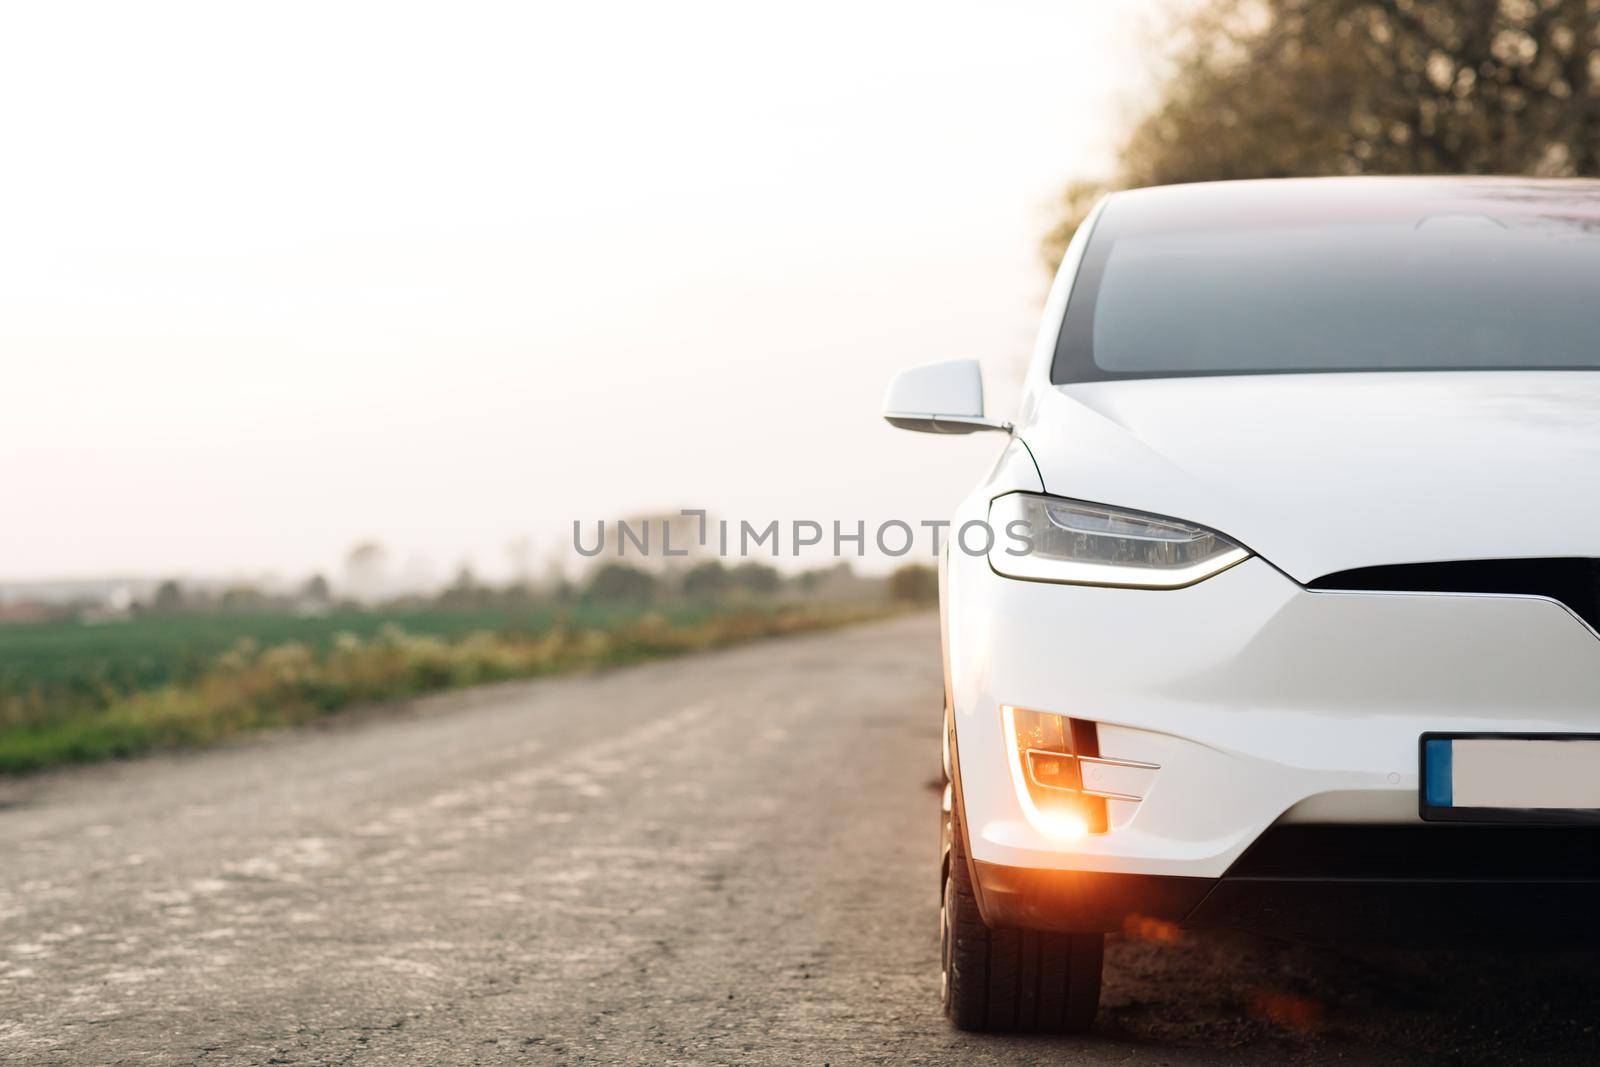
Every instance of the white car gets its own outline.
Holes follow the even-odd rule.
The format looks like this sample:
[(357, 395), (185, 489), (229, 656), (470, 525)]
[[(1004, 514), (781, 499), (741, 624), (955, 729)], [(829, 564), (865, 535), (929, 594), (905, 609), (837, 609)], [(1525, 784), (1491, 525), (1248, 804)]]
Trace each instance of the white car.
[(1076, 234), (1051, 292), (1014, 425), (986, 418), (976, 362), (907, 370), (891, 385), (883, 414), (897, 426), (942, 434), (994, 429), (1009, 435), (992, 471), (958, 508), (940, 564), (947, 723), (942, 929), (944, 1010), (963, 1029), (1073, 1030), (1089, 1026), (1097, 1009), (1105, 934), (1172, 939), (1185, 925), (1245, 928), (1300, 939), (1355, 936), (1384, 942), (1593, 940), (1600, 917), (1600, 183), (1512, 179), (1358, 178), (1200, 184), (1114, 193)]

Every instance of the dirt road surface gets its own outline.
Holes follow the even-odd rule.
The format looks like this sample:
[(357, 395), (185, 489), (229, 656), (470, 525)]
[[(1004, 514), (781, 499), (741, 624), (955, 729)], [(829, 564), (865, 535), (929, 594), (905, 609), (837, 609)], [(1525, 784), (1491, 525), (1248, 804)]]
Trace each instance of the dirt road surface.
[(1516, 957), (1312, 950), (1230, 935), (1112, 944), (1098, 1033), (1078, 1039), (990, 1038), (951, 1031), (937, 1012), (936, 827), (940, 688), (934, 620), (920, 617), (585, 677), (512, 684), (443, 696), (212, 751), (74, 770), (0, 784), (0, 1064), (653, 1064), (657, 1063), (888, 1064), (1592, 1061), (1600, 1043), (1594, 955)]

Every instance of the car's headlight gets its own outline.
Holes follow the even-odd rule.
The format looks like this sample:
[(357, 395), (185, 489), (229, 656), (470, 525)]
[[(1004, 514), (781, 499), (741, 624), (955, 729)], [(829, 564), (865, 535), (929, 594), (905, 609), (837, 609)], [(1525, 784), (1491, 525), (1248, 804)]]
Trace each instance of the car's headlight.
[(1011, 577), (1044, 581), (1144, 588), (1169, 589), (1192, 585), (1248, 558), (1250, 553), (1217, 532), (1179, 520), (1091, 503), (1021, 492), (1003, 495), (991, 502), (989, 524), (995, 536), (987, 557), (996, 572)]

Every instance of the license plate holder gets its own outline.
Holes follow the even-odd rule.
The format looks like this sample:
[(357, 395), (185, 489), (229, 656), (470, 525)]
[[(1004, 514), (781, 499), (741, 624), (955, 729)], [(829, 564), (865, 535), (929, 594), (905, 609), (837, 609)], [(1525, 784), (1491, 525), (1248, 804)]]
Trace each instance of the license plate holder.
[(1422, 734), (1419, 741), (1419, 815), (1424, 821), (1451, 822), (1546, 824), (1600, 823), (1600, 734), (1562, 733), (1454, 733), (1434, 732)]

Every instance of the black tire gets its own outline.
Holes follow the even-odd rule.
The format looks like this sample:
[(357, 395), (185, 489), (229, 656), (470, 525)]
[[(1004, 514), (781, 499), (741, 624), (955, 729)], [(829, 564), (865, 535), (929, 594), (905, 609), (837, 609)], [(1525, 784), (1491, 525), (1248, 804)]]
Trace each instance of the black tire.
[(963, 831), (956, 812), (949, 819), (950, 848), (941, 908), (941, 996), (944, 1012), (957, 1028), (970, 1031), (1081, 1032), (1090, 1028), (1098, 1008), (1103, 961), (1104, 934), (1071, 934), (987, 927), (980, 916), (969, 877)]

